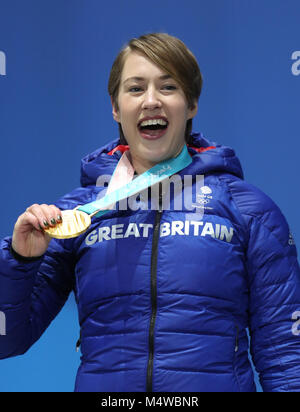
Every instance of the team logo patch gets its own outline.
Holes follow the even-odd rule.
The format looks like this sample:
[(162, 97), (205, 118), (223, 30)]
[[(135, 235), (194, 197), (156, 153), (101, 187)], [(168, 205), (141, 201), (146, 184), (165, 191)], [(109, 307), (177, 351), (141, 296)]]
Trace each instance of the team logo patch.
[(212, 190), (209, 186), (205, 186), (205, 185), (200, 187), (200, 193), (197, 193), (196, 196), (196, 203), (194, 203), (191, 205), (197, 209), (202, 209), (203, 212), (205, 210), (203, 209), (208, 209), (212, 210), (213, 209), (211, 206), (207, 206), (213, 198), (212, 194)]

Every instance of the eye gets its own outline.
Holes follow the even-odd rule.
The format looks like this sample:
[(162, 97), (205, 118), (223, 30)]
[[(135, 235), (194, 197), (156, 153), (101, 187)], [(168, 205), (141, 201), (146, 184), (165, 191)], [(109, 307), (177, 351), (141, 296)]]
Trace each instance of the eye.
[(162, 86), (162, 88), (170, 91), (172, 90), (176, 90), (178, 88), (174, 85), (166, 85)]
[(141, 87), (135, 86), (134, 87), (130, 87), (128, 90), (129, 92), (133, 92), (133, 93), (141, 91)]

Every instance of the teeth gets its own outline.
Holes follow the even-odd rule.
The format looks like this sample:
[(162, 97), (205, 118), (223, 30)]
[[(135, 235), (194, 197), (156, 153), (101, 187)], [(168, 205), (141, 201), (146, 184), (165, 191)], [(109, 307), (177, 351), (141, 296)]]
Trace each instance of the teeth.
[(150, 119), (152, 120), (147, 120), (142, 122), (140, 125), (140, 127), (148, 126), (152, 125), (156, 125), (158, 124), (163, 126), (167, 125), (167, 122), (162, 119)]

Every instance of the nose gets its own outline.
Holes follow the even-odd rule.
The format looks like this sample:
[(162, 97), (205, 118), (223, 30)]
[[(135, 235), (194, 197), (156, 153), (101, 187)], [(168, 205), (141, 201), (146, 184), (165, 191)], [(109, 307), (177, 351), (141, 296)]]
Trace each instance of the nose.
[(160, 108), (161, 106), (161, 101), (159, 100), (157, 92), (154, 87), (150, 87), (145, 91), (144, 95), (144, 99), (142, 105), (142, 109), (151, 109)]

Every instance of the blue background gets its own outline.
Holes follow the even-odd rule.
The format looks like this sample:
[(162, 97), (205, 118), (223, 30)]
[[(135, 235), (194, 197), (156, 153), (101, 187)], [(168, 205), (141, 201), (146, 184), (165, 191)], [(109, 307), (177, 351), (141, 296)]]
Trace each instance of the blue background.
[[(234, 148), (242, 163), (246, 179), (267, 193), (279, 206), (289, 222), (298, 250), (300, 245), (299, 197), (299, 113), (300, 77), (292, 73), (292, 53), (300, 49), (299, 23), (300, 9), (299, 0), (188, 0), (184, 2), (171, 0), (153, 0), (149, 3), (136, 0), (0, 0), (0, 50), (6, 54), (6, 76), (0, 75), (1, 196), (0, 209), (1, 222), (0, 237), (11, 235), (16, 218), (32, 203), (50, 203), (79, 185), (80, 158), (118, 135), (117, 126), (112, 117), (107, 85), (111, 65), (120, 48), (132, 37), (151, 32), (162, 31), (181, 38), (197, 57), (204, 79), (204, 87), (199, 103), (199, 113), (194, 122), (194, 131), (201, 131), (211, 139)], [(80, 358), (75, 349), (79, 331), (76, 307), (72, 295), (63, 309), (41, 338), (24, 356), (0, 361), (0, 391), (73, 391), (75, 377)]]

